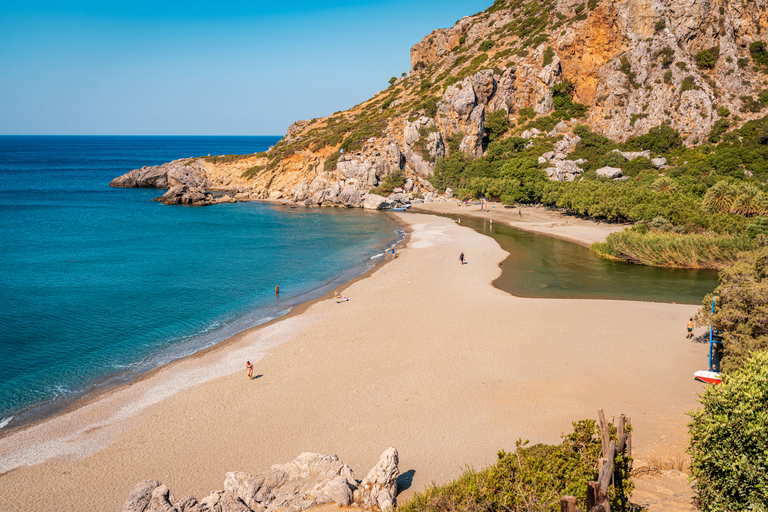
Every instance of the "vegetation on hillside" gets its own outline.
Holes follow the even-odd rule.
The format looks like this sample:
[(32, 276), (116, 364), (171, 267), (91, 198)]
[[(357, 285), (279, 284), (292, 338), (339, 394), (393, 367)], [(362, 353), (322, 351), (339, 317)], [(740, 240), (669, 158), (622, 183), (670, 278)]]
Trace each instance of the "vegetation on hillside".
[[(580, 508), (586, 509), (586, 496), (587, 482), (598, 479), (598, 459), (601, 451), (600, 432), (594, 420), (584, 420), (573, 423), (574, 432), (564, 436), (561, 445), (540, 445), (526, 446), (527, 442), (518, 441), (514, 452), (499, 451), (497, 463), (479, 471), (467, 469), (460, 478), (446, 485), (428, 487), (410, 500), (398, 506), (398, 512), (511, 512), (537, 510), (559, 510), (560, 498), (564, 495), (572, 495), (577, 497)], [(615, 474), (620, 474), (624, 487), (611, 488), (611, 510), (627, 510), (632, 486), (628, 479), (631, 460), (620, 455), (615, 458)], [(616, 433), (614, 428), (611, 437), (615, 440)]]

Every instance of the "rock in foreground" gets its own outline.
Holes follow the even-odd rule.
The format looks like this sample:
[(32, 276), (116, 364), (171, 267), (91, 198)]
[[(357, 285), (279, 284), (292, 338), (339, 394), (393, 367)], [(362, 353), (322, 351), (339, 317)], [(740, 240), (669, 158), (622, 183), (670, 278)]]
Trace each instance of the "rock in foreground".
[(254, 475), (243, 472), (228, 472), (224, 484), (224, 490), (214, 491), (199, 502), (192, 495), (176, 501), (167, 487), (158, 481), (146, 480), (137, 485), (124, 504), (122, 512), (270, 512), (281, 510), (288, 512), (300, 512), (318, 505), (333, 503), (346, 506), (356, 505), (368, 510), (389, 511), (396, 505), (397, 479), (399, 475), (397, 450), (391, 447), (382, 454), (378, 463), (361, 482), (355, 480), (352, 470), (334, 455), (323, 455), (315, 453), (303, 453), (290, 463), (272, 466), (270, 470)]

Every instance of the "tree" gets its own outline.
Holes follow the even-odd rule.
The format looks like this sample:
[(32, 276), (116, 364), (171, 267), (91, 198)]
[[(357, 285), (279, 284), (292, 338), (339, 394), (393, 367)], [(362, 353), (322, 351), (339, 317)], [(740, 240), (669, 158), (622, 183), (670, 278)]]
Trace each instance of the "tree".
[(764, 213), (764, 200), (763, 195), (757, 186), (751, 183), (743, 183), (738, 190), (738, 194), (735, 199), (732, 206), (732, 212), (748, 216), (758, 215)]
[(667, 176), (664, 176), (659, 178), (653, 182), (652, 187), (654, 191), (659, 192), (672, 193), (677, 192), (677, 185), (673, 179)]
[(731, 210), (735, 196), (735, 190), (726, 180), (719, 181), (706, 192), (702, 202), (702, 209), (708, 213), (721, 212), (728, 212)]
[(751, 356), (742, 369), (724, 377), (723, 384), (716, 386), (707, 386), (700, 400), (703, 408), (689, 413), (692, 419), (689, 425), (690, 438), (691, 471), (700, 502), (700, 509), (705, 512), (720, 512), (746, 510), (763, 511), (768, 507), (768, 473), (766, 469), (766, 446), (768, 442), (768, 353), (760, 352)]

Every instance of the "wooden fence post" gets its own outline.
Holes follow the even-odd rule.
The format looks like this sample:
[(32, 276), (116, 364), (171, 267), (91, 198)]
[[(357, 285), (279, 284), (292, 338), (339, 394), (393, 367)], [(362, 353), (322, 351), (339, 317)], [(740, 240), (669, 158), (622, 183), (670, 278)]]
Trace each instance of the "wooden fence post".
[(561, 512), (577, 512), (577, 501), (576, 497), (572, 496), (563, 496), (560, 502), (561, 508)]

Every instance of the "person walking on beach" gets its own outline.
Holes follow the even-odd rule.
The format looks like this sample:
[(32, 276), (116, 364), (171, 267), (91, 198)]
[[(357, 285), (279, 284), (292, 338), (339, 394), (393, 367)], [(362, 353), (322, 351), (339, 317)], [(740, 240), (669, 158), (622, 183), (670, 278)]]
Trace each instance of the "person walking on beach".
[(460, 255), (459, 259), (462, 266), (464, 264), (465, 258), (463, 251)]
[(252, 380), (253, 378), (253, 370), (254, 368), (250, 361), (247, 361), (246, 366), (248, 376), (249, 380)]
[(686, 338), (689, 339), (693, 338), (693, 329), (694, 325), (693, 318), (690, 318), (690, 319), (687, 325), (687, 334)]

